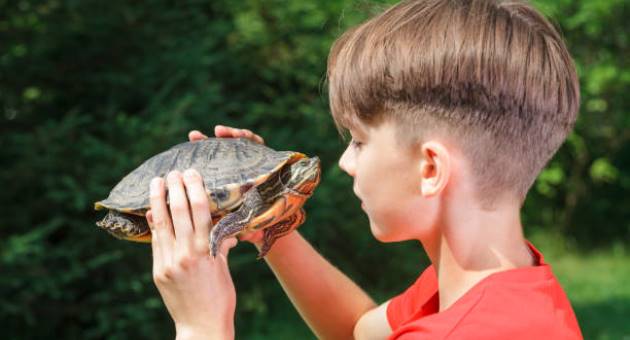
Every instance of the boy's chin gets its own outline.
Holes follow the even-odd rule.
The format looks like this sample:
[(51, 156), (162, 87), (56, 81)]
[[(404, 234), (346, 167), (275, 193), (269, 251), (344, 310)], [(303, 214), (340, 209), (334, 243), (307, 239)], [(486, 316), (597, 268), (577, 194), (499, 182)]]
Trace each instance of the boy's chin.
[(387, 232), (387, 228), (384, 228), (372, 221), (370, 221), (370, 227), (372, 235), (379, 241), (383, 243), (388, 243), (395, 242), (400, 241), (394, 237), (393, 236), (391, 232)]

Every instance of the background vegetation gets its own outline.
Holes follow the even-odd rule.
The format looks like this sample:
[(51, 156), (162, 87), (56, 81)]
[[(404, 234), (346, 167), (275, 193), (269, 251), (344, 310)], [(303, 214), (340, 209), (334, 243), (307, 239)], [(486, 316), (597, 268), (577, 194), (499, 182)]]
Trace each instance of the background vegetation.
[[(187, 131), (194, 128), (208, 132), (217, 123), (249, 128), (264, 136), (270, 147), (298, 150), (323, 158), (324, 181), (307, 205), (309, 217), (301, 231), (322, 253), (380, 300), (402, 291), (424, 267), (426, 260), (417, 244), (379, 245), (368, 232), (367, 221), (352, 194), (351, 181), (335, 165), (343, 146), (329, 116), (323, 80), (328, 49), (336, 36), (386, 3), (344, 0), (319, 2), (294, 0), (192, 1), (0, 0), (0, 207), (0, 324), (4, 338), (112, 338), (172, 338), (172, 324), (151, 280), (150, 247), (115, 240), (93, 225), (100, 216), (92, 210), (93, 202), (103, 198), (120, 177), (149, 156), (186, 139)], [(572, 301), (586, 337), (604, 339), (630, 337), (629, 239), (630, 233), (630, 119), (627, 95), (630, 83), (627, 0), (539, 0), (534, 2), (562, 29), (579, 68), (583, 101), (575, 131), (538, 179), (526, 203), (523, 218), (528, 236), (545, 252)], [(232, 270), (238, 294), (237, 333), (240, 338), (313, 337), (292, 308), (264, 262), (256, 261), (253, 246), (242, 244), (231, 253)]]

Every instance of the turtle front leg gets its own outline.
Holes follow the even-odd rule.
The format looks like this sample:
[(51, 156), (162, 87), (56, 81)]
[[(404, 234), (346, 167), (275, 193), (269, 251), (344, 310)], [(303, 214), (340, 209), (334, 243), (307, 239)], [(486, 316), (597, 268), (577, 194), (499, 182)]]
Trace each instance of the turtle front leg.
[(237, 210), (223, 217), (213, 228), (210, 234), (210, 246), (213, 257), (216, 257), (220, 245), (223, 240), (237, 234), (243, 230), (257, 214), (260, 211), (264, 208), (264, 202), (258, 191), (254, 188), (246, 192), (243, 197), (243, 203)]
[(151, 233), (147, 221), (145, 217), (128, 213), (124, 213), (110, 209), (106, 216), (100, 221), (96, 222), (96, 225), (104, 229), (117, 238), (131, 241), (147, 243), (151, 243)]
[(268, 252), (277, 239), (289, 233), (301, 225), (305, 220), (305, 213), (304, 209), (300, 209), (294, 214), (288, 218), (263, 230), (263, 243), (260, 250), (258, 255), (258, 259), (264, 258)]

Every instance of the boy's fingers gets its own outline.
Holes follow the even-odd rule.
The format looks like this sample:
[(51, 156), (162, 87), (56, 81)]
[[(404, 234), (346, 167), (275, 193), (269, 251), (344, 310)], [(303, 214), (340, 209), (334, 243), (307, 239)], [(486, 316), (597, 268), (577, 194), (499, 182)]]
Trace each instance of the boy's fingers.
[[(215, 136), (221, 138), (229, 137), (236, 138), (240, 137), (249, 139), (260, 144), (264, 144), (264, 139), (260, 136), (254, 133), (248, 129), (240, 129), (219, 125), (215, 126)], [(197, 141), (206, 139), (209, 137), (197, 130), (193, 130), (189, 132), (188, 137), (190, 141)]]
[(237, 245), (238, 241), (236, 237), (230, 237), (230, 238), (223, 240), (221, 246), (220, 244), (219, 252), (218, 256), (222, 256), (227, 261), (229, 250)]
[(153, 272), (155, 273), (159, 272), (162, 267), (163, 261), (163, 257), (161, 251), (159, 247), (159, 243), (156, 238), (154, 221), (153, 220), (152, 211), (148, 210), (145, 216), (151, 230), (152, 236), (151, 244), (153, 261)]
[(159, 248), (162, 261), (162, 265), (168, 265), (168, 263), (172, 257), (172, 253), (174, 241), (173, 229), (171, 224), (171, 220), (166, 203), (166, 195), (164, 185), (164, 179), (157, 177), (151, 181), (150, 188), (151, 217), (153, 228), (152, 243), (160, 243), (156, 246)]
[(238, 236), (239, 241), (245, 241), (253, 243), (259, 242), (263, 237), (263, 230), (256, 230), (258, 231), (248, 232), (244, 233)]
[(184, 182), (190, 205), (192, 215), (192, 219), (194, 227), (194, 238), (195, 250), (206, 254), (209, 250), (209, 231), (212, 226), (212, 218), (207, 194), (205, 190), (201, 175), (195, 169), (189, 169), (184, 172)]
[(242, 129), (241, 132), (242, 136), (255, 142), (260, 144), (264, 144), (264, 140), (258, 135), (253, 133), (251, 130), (247, 129)]
[(215, 136), (218, 137), (244, 138), (246, 138), (258, 143), (264, 144), (263, 138), (258, 135), (253, 133), (250, 129), (239, 129), (231, 127), (221, 125), (217, 125), (215, 128)]
[(204, 134), (197, 130), (193, 130), (188, 133), (189, 142), (190, 141), (192, 142), (206, 139), (209, 138)]
[(220, 138), (225, 137), (237, 137), (235, 136), (234, 135), (234, 128), (229, 127), (221, 125), (216, 125), (214, 130), (215, 132), (215, 136)]
[(193, 236), (193, 228), (187, 196), (184, 187), (181, 174), (179, 171), (172, 171), (168, 174), (167, 179), (169, 194), (169, 202), (175, 238), (176, 247), (176, 252), (180, 253), (186, 253), (189, 251), (192, 244)]

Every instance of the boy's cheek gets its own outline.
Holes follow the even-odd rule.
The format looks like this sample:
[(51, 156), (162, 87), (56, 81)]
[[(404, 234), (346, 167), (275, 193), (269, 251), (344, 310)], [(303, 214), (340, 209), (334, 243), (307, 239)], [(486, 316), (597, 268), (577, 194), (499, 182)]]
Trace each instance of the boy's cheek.
[(399, 216), (395, 213), (387, 208), (379, 210), (366, 208), (366, 212), (369, 222), (371, 232), (375, 238), (381, 242), (391, 242), (396, 241), (396, 236), (398, 233), (396, 229), (396, 225), (401, 222)]

